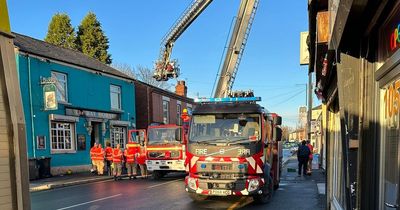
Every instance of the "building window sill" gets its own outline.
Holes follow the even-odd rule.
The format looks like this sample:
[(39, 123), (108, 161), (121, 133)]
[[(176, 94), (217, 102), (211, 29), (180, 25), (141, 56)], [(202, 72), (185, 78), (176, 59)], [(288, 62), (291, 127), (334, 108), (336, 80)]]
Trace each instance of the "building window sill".
[(120, 109), (111, 108), (111, 111), (119, 113), (124, 113), (124, 110)]
[(76, 150), (51, 150), (50, 154), (72, 154), (76, 153)]
[(71, 103), (64, 101), (58, 101), (58, 105), (59, 104), (70, 106), (73, 105)]

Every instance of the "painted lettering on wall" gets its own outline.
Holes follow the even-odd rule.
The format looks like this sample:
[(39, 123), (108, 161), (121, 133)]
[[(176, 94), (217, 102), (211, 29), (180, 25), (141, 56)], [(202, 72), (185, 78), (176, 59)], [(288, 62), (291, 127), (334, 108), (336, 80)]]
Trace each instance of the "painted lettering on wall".
[(399, 113), (400, 103), (400, 95), (399, 91), (400, 87), (400, 80), (398, 80), (394, 82), (387, 87), (384, 94), (384, 103), (385, 115), (385, 119), (390, 118), (397, 115)]

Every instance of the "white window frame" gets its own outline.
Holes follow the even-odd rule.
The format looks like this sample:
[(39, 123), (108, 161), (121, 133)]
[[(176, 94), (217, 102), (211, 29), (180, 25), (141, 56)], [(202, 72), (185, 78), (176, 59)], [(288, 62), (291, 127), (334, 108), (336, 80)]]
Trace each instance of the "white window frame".
[[(111, 147), (114, 148), (115, 148), (118, 143), (120, 144), (121, 148), (125, 148), (125, 147), (127, 140), (127, 127), (123, 126), (113, 126), (110, 130), (110, 139)], [(118, 140), (114, 139), (116, 138), (116, 134), (124, 135), (121, 137), (120, 135)], [(122, 143), (121, 141), (122, 140)]]
[[(51, 71), (51, 77), (55, 79), (57, 81), (55, 85), (56, 87), (56, 93), (58, 102), (62, 102), (67, 103), (68, 101), (68, 74), (60, 72), (55, 71)], [(64, 98), (62, 97), (59, 89), (59, 85), (63, 85), (64, 91)], [(59, 77), (60, 76), (65, 78), (64, 80), (60, 80)]]
[[(73, 122), (54, 121), (50, 121), (50, 145), (51, 153), (72, 153), (76, 152), (76, 135), (75, 137), (76, 131), (76, 124)], [(60, 140), (63, 141), (64, 148), (58, 148), (54, 148), (53, 144), (53, 140), (56, 140), (57, 144), (57, 147)], [(70, 138), (71, 148), (67, 149), (65, 148), (66, 146), (67, 132), (68, 130), (70, 134), (69, 136)], [(65, 129), (64, 127), (59, 127), (60, 124), (70, 124), (70, 125), (69, 129)], [(55, 124), (55, 128), (52, 127), (53, 124)], [(53, 135), (53, 131), (55, 131), (55, 136)], [(59, 136), (59, 135), (61, 131), (62, 136)]]
[[(117, 110), (121, 110), (122, 108), (122, 99), (121, 101), (122, 94), (122, 90), (121, 86), (111, 84), (110, 87), (110, 103), (111, 109)], [(118, 107), (113, 107), (113, 94), (118, 94)], [(117, 91), (114, 91), (115, 90)]]
[[(169, 106), (169, 101), (165, 100), (163, 100), (162, 103), (162, 109), (163, 123), (165, 124), (169, 124), (170, 120), (169, 117), (170, 119)], [(166, 108), (165, 106), (166, 104)]]

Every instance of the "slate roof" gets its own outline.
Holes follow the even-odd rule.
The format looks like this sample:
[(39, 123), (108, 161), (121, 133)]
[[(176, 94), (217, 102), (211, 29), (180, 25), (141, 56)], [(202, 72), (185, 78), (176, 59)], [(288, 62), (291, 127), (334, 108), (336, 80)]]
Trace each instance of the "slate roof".
[(65, 48), (61, 47), (27, 36), (13, 32), (14, 35), (16, 36), (14, 40), (14, 45), (21, 51), (30, 54), (39, 56), (50, 59), (82, 67), (96, 71), (109, 74), (127, 79), (133, 80), (133, 78), (103, 63), (82, 53), (78, 51)]

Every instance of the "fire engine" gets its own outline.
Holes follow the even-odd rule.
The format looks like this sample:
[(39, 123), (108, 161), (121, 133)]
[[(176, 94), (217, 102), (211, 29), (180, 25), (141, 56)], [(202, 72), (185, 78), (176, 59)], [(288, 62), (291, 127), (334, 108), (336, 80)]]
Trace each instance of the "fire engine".
[(138, 136), (143, 136), (145, 148), (146, 164), (148, 171), (151, 171), (154, 179), (159, 179), (166, 175), (167, 173), (172, 172), (185, 172), (185, 168), (184, 164), (186, 157), (186, 142), (187, 142), (183, 127), (176, 125), (169, 124), (167, 125), (150, 125), (147, 130), (147, 131), (143, 129), (139, 130), (130, 130)]
[(279, 142), (281, 138), (281, 117), (275, 114), (268, 113), (255, 102), (261, 99), (257, 97), (246, 97), (244, 98), (221, 98), (200, 100), (193, 112), (188, 141), (187, 158), (187, 165), (189, 173), (185, 180), (185, 189), (193, 200), (203, 200), (210, 196), (226, 196), (230, 195), (245, 196), (253, 196), (256, 201), (263, 203), (268, 202), (272, 195), (274, 190), (279, 184), (280, 169), (279, 152)]

